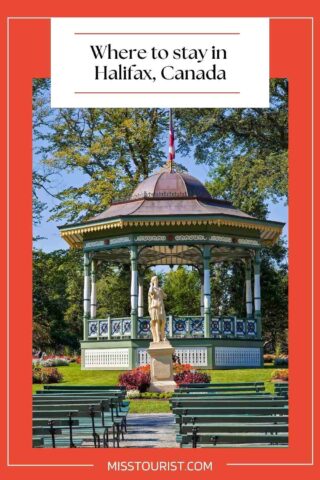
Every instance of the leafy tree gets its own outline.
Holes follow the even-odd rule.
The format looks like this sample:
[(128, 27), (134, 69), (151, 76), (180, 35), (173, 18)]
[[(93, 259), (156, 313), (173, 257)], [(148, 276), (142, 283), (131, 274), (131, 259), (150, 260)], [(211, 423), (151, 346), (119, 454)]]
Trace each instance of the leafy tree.
[(167, 295), (166, 304), (166, 313), (174, 315), (200, 315), (200, 281), (198, 271), (188, 271), (185, 267), (179, 266), (176, 271), (171, 271), (165, 274), (163, 280), (164, 286), (164, 290)]
[(270, 81), (270, 109), (185, 109), (177, 110), (176, 115), (179, 122), (179, 149), (185, 156), (194, 151), (195, 161), (211, 166), (210, 177), (207, 185), (213, 196), (231, 200), (238, 207), (251, 214), (265, 217), (267, 213), (267, 200), (278, 201), (287, 197), (287, 177), (288, 123), (288, 84), (286, 79), (275, 79)]

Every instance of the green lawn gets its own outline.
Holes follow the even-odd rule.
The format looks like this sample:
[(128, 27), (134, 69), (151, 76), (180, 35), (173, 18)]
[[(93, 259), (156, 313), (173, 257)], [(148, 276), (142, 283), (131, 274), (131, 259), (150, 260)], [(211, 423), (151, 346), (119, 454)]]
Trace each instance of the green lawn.
[[(57, 368), (64, 375), (64, 381), (59, 385), (116, 385), (118, 381), (118, 377), (121, 371), (81, 371), (80, 365), (72, 363), (68, 366)], [(266, 382), (266, 391), (273, 392), (273, 384), (270, 382), (271, 374), (274, 368), (273, 366), (267, 366), (262, 369), (248, 369), (226, 370), (205, 370), (211, 377), (211, 382), (235, 382), (262, 381)], [(162, 413), (169, 412), (169, 402), (165, 400), (150, 399), (144, 400), (131, 400), (130, 405), (130, 413)], [(43, 385), (36, 383), (33, 387), (33, 393), (38, 390), (43, 389)]]

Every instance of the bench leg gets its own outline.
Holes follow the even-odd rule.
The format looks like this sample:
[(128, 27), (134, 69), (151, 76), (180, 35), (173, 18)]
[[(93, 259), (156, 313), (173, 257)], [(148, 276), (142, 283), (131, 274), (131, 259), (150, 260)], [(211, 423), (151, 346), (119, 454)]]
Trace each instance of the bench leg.
[(109, 438), (108, 427), (106, 427), (103, 436), (103, 444), (105, 448), (108, 448), (109, 446)]

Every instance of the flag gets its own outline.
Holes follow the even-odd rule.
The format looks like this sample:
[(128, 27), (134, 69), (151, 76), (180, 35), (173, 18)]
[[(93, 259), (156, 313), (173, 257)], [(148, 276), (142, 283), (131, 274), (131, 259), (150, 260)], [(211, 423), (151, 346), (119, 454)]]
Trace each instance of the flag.
[(170, 171), (172, 171), (173, 163), (173, 161), (175, 157), (174, 138), (173, 121), (172, 113), (172, 109), (170, 109), (169, 112), (169, 157), (170, 167)]

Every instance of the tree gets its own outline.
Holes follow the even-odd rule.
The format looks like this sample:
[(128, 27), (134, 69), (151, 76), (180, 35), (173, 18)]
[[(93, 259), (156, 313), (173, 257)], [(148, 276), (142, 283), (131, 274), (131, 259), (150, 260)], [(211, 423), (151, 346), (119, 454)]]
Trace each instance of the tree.
[(36, 149), (36, 154), (51, 171), (71, 173), (77, 171), (82, 173), (86, 181), (80, 187), (72, 186), (57, 192), (58, 205), (54, 208), (52, 218), (57, 219), (63, 218), (71, 222), (86, 219), (108, 207), (112, 199), (120, 196), (128, 196), (136, 185), (145, 178), (157, 167), (162, 165), (165, 159), (163, 134), (167, 127), (167, 111), (162, 109), (58, 109), (47, 113), (44, 91), (49, 84), (43, 84), (34, 89), (34, 134)]
[(249, 213), (265, 217), (267, 213), (267, 201), (278, 201), (287, 197), (287, 161), (288, 139), (288, 84), (286, 79), (276, 79), (270, 81), (270, 109), (181, 109), (176, 112), (179, 130), (179, 150), (186, 155), (194, 151), (195, 161), (211, 166), (210, 177), (207, 185), (213, 196), (230, 200), (238, 207)]
[(167, 295), (166, 304), (166, 313), (174, 315), (200, 315), (200, 281), (198, 271), (188, 271), (184, 266), (179, 266), (176, 271), (171, 271), (165, 274), (163, 280), (164, 290)]
[(58, 250), (49, 254), (37, 249), (33, 254), (33, 340), (35, 348), (59, 350), (66, 346), (74, 349), (78, 349), (82, 325), (82, 253), (77, 250)]

